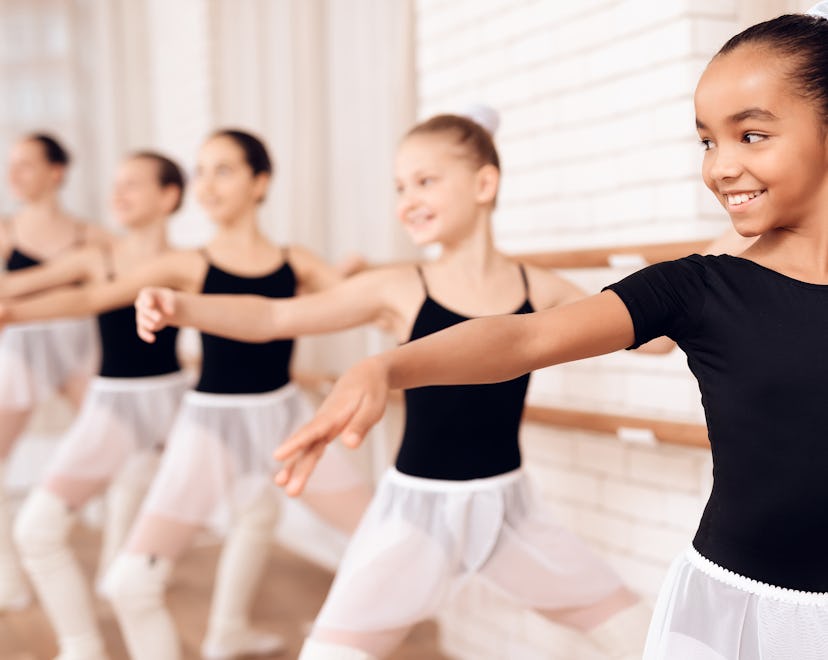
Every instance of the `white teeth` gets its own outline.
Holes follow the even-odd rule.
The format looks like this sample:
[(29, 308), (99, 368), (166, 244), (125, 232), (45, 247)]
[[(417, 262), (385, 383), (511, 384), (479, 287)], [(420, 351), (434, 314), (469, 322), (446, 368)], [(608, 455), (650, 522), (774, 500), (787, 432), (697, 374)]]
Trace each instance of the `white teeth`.
[(427, 223), (430, 219), (430, 215), (420, 213), (419, 214), (413, 215), (408, 216), (407, 222), (413, 225), (419, 225)]
[(754, 191), (749, 193), (731, 194), (727, 194), (726, 197), (728, 204), (733, 205), (739, 205), (744, 203), (760, 195), (763, 191)]

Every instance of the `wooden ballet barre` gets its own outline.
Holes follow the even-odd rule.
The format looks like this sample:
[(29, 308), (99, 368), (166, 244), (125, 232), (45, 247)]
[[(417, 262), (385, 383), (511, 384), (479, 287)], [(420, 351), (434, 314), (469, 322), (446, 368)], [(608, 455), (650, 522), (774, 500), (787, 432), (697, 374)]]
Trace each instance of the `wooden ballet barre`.
[(650, 244), (542, 252), (516, 255), (523, 261), (544, 268), (572, 269), (577, 268), (602, 268), (611, 266), (613, 257), (639, 257), (648, 264), (657, 263), (677, 259), (695, 253), (702, 253), (710, 241), (706, 240), (694, 241)]
[(665, 444), (709, 448), (709, 441), (706, 425), (639, 417), (543, 406), (533, 406), (529, 405), (525, 407), (524, 420), (532, 422), (568, 428), (613, 434), (617, 434), (622, 429), (643, 429), (651, 431), (658, 441)]
[[(620, 429), (643, 429), (651, 431), (659, 442), (674, 445), (709, 448), (709, 443), (706, 425), (632, 416), (619, 415), (544, 406), (526, 405), (524, 413), (524, 421), (560, 427), (605, 433), (617, 435)], [(337, 378), (334, 374), (298, 371), (293, 374), (294, 381), (302, 387), (317, 393), (324, 395)], [(399, 391), (395, 391), (391, 393), (392, 401), (401, 402), (403, 397)]]

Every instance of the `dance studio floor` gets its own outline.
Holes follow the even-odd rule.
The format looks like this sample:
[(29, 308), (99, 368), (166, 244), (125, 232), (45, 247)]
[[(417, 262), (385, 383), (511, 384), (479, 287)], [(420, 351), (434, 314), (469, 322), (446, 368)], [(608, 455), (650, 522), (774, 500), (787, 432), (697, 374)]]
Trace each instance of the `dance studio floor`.
[[(254, 619), (258, 625), (284, 635), (288, 643), (288, 651), (274, 658), (292, 659), (297, 657), (302, 641), (302, 629), (320, 607), (332, 578), (329, 573), (274, 544), (267, 576), (254, 608)], [(211, 586), (202, 576), (212, 575), (218, 554), (218, 546), (211, 545), (194, 549), (181, 562), (170, 589), (169, 602), (182, 634), (185, 647), (184, 660), (196, 660), (207, 616)], [(37, 607), (33, 607), (23, 612), (0, 616), (0, 657), (4, 660), (52, 660), (58, 652), (48, 622)], [(448, 660), (438, 649), (436, 625), (426, 622), (415, 629), (405, 644), (392, 656), (393, 660)], [(99, 615), (102, 623), (111, 660), (127, 660), (126, 652), (120, 639), (112, 612), (105, 604), (99, 602)], [(96, 558), (98, 534), (79, 526), (72, 540), (86, 569), (91, 574)]]

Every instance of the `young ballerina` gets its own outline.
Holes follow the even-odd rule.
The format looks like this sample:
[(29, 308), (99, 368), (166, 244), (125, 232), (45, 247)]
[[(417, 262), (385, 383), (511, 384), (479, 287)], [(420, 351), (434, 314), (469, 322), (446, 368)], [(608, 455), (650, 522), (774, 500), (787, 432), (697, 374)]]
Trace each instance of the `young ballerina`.
[(825, 558), (828, 505), (826, 428), (828, 300), (828, 19), (813, 15), (786, 15), (752, 26), (729, 40), (707, 66), (695, 91), (696, 122), (704, 153), (702, 177), (743, 237), (759, 236), (741, 257), (696, 255), (646, 268), (586, 300), (537, 314), (474, 320), (358, 364), (341, 379), (314, 420), (276, 453), (287, 462), (279, 480), (296, 493), (327, 442), (342, 432), (346, 444), (357, 445), (382, 414), (389, 389), (506, 380), (533, 369), (615, 351), (664, 334), (678, 341), (699, 384), (713, 450), (715, 484), (691, 548), (675, 560), (662, 587), (643, 656), (648, 660), (818, 660), (828, 657), (828, 575)]
[[(99, 567), (100, 576), (122, 543), (153, 474), (158, 452), (162, 448), (188, 380), (180, 369), (176, 354), (176, 332), (164, 333), (157, 345), (149, 346), (136, 336), (133, 307), (129, 305), (98, 315), (102, 358), (99, 373), (86, 392), (80, 413), (65, 436), (39, 487), (33, 490), (17, 516), (14, 533), (21, 559), (58, 637), (61, 660), (85, 660), (105, 657), (103, 642), (96, 625), (91, 595), (68, 543), (68, 536), (80, 508), (93, 496), (107, 488), (104, 540)], [(185, 184), (181, 169), (169, 159), (154, 152), (138, 152), (127, 157), (120, 165), (113, 188), (112, 207), (115, 218), (126, 231), (124, 236), (101, 245), (79, 248), (44, 264), (0, 278), (0, 298), (12, 297), (71, 283), (100, 283), (120, 278), (169, 249), (166, 238), (168, 217), (180, 207)]]
[[(230, 658), (249, 653), (271, 653), (283, 646), (280, 637), (251, 629), (248, 611), (263, 571), (279, 510), (277, 491), (270, 482), (272, 445), (310, 416), (311, 408), (288, 374), (293, 341), (242, 343), (202, 334), (203, 358), (199, 383), (184, 398), (166, 446), (159, 469), (122, 552), (115, 559), (104, 582), (133, 659), (167, 660), (180, 657), (179, 640), (162, 598), (174, 563), (203, 525), (233, 523), (220, 560), (203, 654), (209, 658)], [(170, 251), (108, 283), (47, 293), (5, 305), (0, 312), (0, 322), (9, 322), (111, 309), (132, 302), (143, 285), (173, 286), (189, 292), (254, 293), (270, 297), (293, 297), (298, 289), (315, 292), (342, 279), (338, 272), (303, 247), (279, 247), (267, 241), (258, 226), (258, 209), (271, 181), (272, 165), (265, 146), (253, 135), (232, 129), (214, 133), (200, 149), (194, 186), (198, 200), (218, 229), (215, 236), (203, 250)], [(306, 500), (312, 507), (350, 532), (371, 495), (368, 488), (346, 462), (333, 466)]]
[[(75, 405), (79, 403), (88, 379), (95, 369), (97, 357), (94, 326), (90, 318), (29, 325), (10, 329), (0, 334), (0, 611), (22, 609), (30, 603), (31, 596), (21, 573), (11, 540), (11, 520), (3, 486), (5, 465), (35, 406), (58, 391)], [(33, 133), (22, 138), (11, 149), (8, 167), (8, 180), (11, 193), (22, 204), (13, 216), (0, 221), (0, 255), (8, 271), (19, 271), (48, 260), (75, 246), (102, 240), (106, 235), (101, 230), (70, 216), (60, 205), (59, 194), (70, 160), (68, 153), (52, 136)]]
[[(518, 432), (529, 376), (520, 376), (506, 382), (487, 386), (413, 389), (406, 392), (406, 428), (395, 466), (387, 472), (347, 551), (326, 602), (303, 649), (301, 658), (366, 658), (386, 656), (417, 622), (434, 615), (447, 594), (470, 574), (480, 574), (524, 604), (552, 619), (591, 633), (593, 639), (619, 658), (640, 650), (649, 615), (614, 574), (578, 538), (547, 517), (532, 495), (521, 467)], [(432, 263), (373, 268), (323, 293), (287, 301), (190, 295), (157, 289), (144, 290), (136, 303), (140, 331), (147, 339), (167, 324), (195, 325), (212, 333), (254, 341), (331, 331), (378, 321), (404, 343), (473, 317), (512, 312), (517, 319), (537, 309), (556, 308), (584, 296), (580, 290), (553, 273), (523, 266), (495, 249), (490, 225), (500, 178), (499, 159), (491, 136), (476, 123), (460, 116), (442, 114), (414, 127), (401, 142), (396, 163), (397, 215), (416, 244), (441, 243), (441, 257)]]

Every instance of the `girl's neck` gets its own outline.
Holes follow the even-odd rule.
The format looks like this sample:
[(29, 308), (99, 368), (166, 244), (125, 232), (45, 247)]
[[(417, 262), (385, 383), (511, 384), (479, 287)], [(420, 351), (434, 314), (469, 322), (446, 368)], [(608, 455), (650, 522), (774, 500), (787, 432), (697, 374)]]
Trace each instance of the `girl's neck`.
[(450, 242), (443, 243), (442, 252), (438, 260), (441, 265), (452, 270), (457, 270), (467, 274), (477, 275), (486, 273), (504, 257), (495, 247), (491, 227), (491, 220), (489, 212), (484, 214), (474, 224), (474, 229), (468, 234)]
[(26, 222), (29, 227), (34, 227), (45, 230), (54, 228), (65, 223), (71, 222), (71, 220), (61, 208), (57, 195), (51, 194), (29, 202), (22, 207), (17, 215)]
[(122, 239), (121, 243), (127, 252), (138, 255), (153, 255), (167, 250), (169, 246), (167, 236), (167, 217), (160, 217), (145, 225), (129, 229)]
[(230, 246), (238, 248), (246, 248), (257, 243), (262, 241), (264, 237), (259, 227), (258, 222), (257, 214), (255, 210), (251, 210), (239, 216), (229, 223), (219, 225), (217, 231), (210, 244), (216, 244)]
[(813, 233), (799, 229), (775, 229), (764, 234), (743, 253), (744, 257), (799, 280), (816, 283), (828, 283), (828, 236), (816, 237)]

